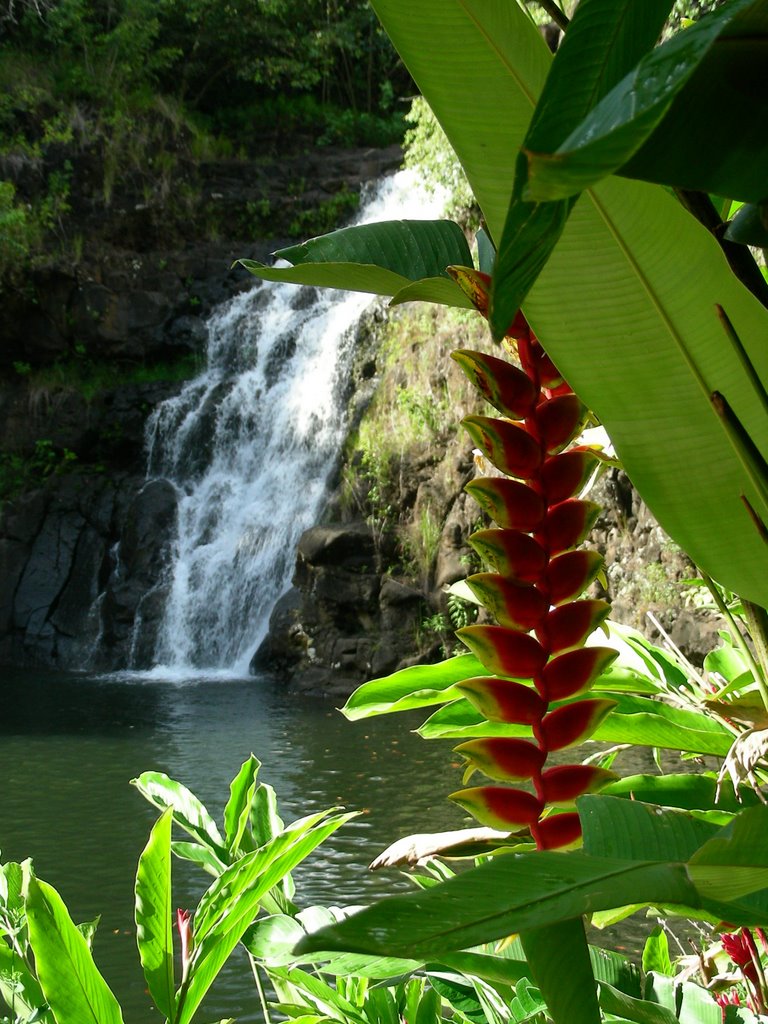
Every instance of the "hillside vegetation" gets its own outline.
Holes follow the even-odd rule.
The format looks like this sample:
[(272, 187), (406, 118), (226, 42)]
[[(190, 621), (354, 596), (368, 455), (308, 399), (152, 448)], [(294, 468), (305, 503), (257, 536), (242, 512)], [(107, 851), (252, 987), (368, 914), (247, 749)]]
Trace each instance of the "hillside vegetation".
[[(129, 198), (145, 205), (164, 204), (172, 221), (187, 222), (200, 191), (201, 173), (211, 162), (255, 163), (327, 146), (384, 146), (403, 137), (403, 97), (412, 93), (413, 85), (365, 0), (226, 0), (6, 0), (0, 7), (0, 278), (18, 278), (28, 264), (59, 252), (79, 261), (93, 231), (82, 221), (94, 204), (107, 211)], [(270, 234), (270, 203), (256, 201), (242, 214), (241, 237)], [(291, 228), (297, 236), (314, 226), (305, 219), (276, 226), (273, 237)], [(351, 203), (343, 198), (317, 228), (326, 231)], [(217, 234), (216, 221), (209, 216), (196, 226), (204, 234)], [(309, 183), (297, 174), (292, 190), (303, 193)]]

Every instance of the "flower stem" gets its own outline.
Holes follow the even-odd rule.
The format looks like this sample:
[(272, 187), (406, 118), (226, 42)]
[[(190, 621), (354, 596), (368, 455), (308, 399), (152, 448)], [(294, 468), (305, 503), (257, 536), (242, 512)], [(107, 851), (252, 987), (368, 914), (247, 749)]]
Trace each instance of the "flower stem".
[(251, 967), (261, 1006), (265, 1024), (271, 1024), (271, 1018), (268, 1007), (263, 986), (260, 978), (258, 966), (253, 955), (249, 951), (248, 957)]

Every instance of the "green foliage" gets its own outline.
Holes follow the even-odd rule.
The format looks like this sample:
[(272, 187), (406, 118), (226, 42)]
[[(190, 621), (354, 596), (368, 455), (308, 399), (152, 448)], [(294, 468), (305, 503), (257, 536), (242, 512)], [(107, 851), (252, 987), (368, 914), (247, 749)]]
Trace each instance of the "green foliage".
[[(379, 0), (374, 4), (456, 147), (500, 251), (489, 308), (495, 335), (505, 337), (521, 302), (531, 290), (531, 323), (561, 371), (626, 442), (630, 475), (665, 507), (659, 482), (659, 447), (644, 432), (662, 364), (669, 373), (672, 353), (682, 372), (651, 418), (657, 423), (687, 407), (674, 443), (660, 446), (664, 455), (677, 444), (668, 494), (686, 493), (686, 507), (662, 520), (685, 548), (765, 605), (754, 568), (763, 564), (762, 523), (768, 489), (764, 462), (753, 441), (765, 413), (765, 367), (755, 340), (765, 326), (765, 313), (736, 285), (713, 248), (706, 288), (699, 277), (682, 305), (682, 283), (660, 255), (705, 237), (667, 196), (610, 182), (590, 190), (569, 222), (574, 194), (614, 169), (644, 177), (642, 162), (621, 166), (633, 146), (651, 145), (646, 161), (665, 153), (656, 178), (689, 187), (696, 182), (668, 170), (674, 163), (695, 173), (702, 134), (695, 124), (681, 147), (655, 131), (690, 77), (707, 73), (709, 49), (743, 29), (749, 45), (762, 52), (765, 4), (739, 0), (650, 53), (672, 4), (582, 0), (548, 78), (546, 59), (514, 6), (423, 3), (414, 11)], [(586, 852), (544, 861), (542, 854), (509, 856), (402, 901), (387, 901), (344, 923), (328, 926), (299, 949), (333, 948), (420, 957), (521, 931), (530, 966), (556, 1022), (600, 1019), (589, 968), (574, 986), (561, 983), (559, 940), (566, 942), (565, 961), (584, 964), (585, 941), (574, 920), (601, 901), (683, 907), (706, 918), (753, 925), (764, 921), (766, 872), (758, 850), (760, 806), (736, 816), (718, 806), (714, 779), (673, 777), (646, 790), (655, 801), (697, 803), (697, 816), (592, 796), (579, 800)], [(613, 690), (614, 713), (599, 722), (593, 738), (721, 754), (735, 785), (758, 763), (731, 745), (736, 704), (716, 709), (722, 720), (700, 714), (706, 698), (668, 658), (636, 642), (633, 648), (648, 674), (639, 689), (675, 700), (669, 706), (631, 692), (637, 668), (595, 682), (596, 689)], [(484, 714), (455, 696), (464, 690), (450, 662), (442, 671), (369, 683), (352, 699), (351, 716), (447, 701), (420, 730), (428, 737), (511, 737), (508, 756), (520, 749), (515, 738), (528, 735), (525, 715)], [(701, 319), (713, 296), (740, 318), (737, 329), (721, 317), (731, 359), (729, 401), (743, 403), (735, 414), (713, 391), (720, 387), (724, 341), (709, 337), (715, 319)], [(618, 353), (615, 337), (596, 340), (603, 330), (661, 316), (668, 339), (655, 350), (636, 338)], [(744, 535), (753, 553), (734, 567), (737, 505), (724, 512), (719, 534), (713, 528), (713, 507), (740, 494), (758, 529)], [(596, 157), (583, 179), (558, 146), (603, 97), (607, 131), (585, 121), (581, 171)], [(685, 1010), (694, 1020), (720, 1019), (715, 1001), (695, 989)], [(765, 170), (759, 157), (753, 166), (726, 170), (736, 195)], [(626, 413), (636, 399), (640, 364), (654, 376), (630, 429)], [(639, 1021), (653, 1016), (608, 992), (609, 1010)], [(764, 611), (744, 607), (759, 652), (766, 636)], [(720, 190), (731, 153), (725, 150), (704, 186)], [(320, 283), (361, 287), (361, 277), (327, 274)], [(733, 477), (727, 486), (720, 475), (713, 503), (711, 472), (729, 462)], [(649, 782), (645, 779), (616, 783), (617, 792), (638, 794)], [(510, 203), (510, 155), (523, 146)], [(502, 680), (473, 679), (477, 666), (471, 666), (468, 693)], [(417, 285), (398, 297), (438, 299)], [(746, 133), (744, 159), (765, 143)], [(591, 265), (588, 275), (573, 267), (573, 251)], [(745, 685), (745, 661), (734, 680), (729, 695)], [(482, 659), (490, 671), (516, 677), (516, 672)], [(708, 450), (699, 463), (685, 437)], [(682, 985), (671, 1008), (690, 998)], [(626, 309), (630, 293), (638, 298), (636, 314)], [(704, 489), (693, 503), (687, 483)], [(605, 398), (610, 383), (622, 407)], [(718, 65), (706, 87), (718, 89)], [(545, 191), (560, 176), (568, 187)], [(754, 681), (768, 704), (756, 665)], [(673, 121), (681, 138), (691, 126)], [(470, 270), (467, 291), (480, 287)], [(604, 372), (610, 357), (617, 357), (612, 374)], [(759, 122), (746, 104), (751, 130)], [(381, 263), (369, 250), (363, 264)], [(565, 335), (563, 296), (569, 296)], [(608, 856), (629, 860), (607, 866)]]
[(16, 189), (10, 181), (0, 181), (0, 279), (10, 277), (23, 266), (32, 248), (37, 244), (38, 238), (37, 225), (32, 222), (26, 208), (16, 200)]
[(59, 475), (73, 469), (77, 460), (76, 454), (67, 448), (57, 449), (49, 439), (40, 439), (36, 441), (34, 451), (28, 456), (8, 452), (0, 454), (0, 500), (6, 500), (18, 494), (39, 486), (50, 476)]
[(768, 878), (768, 862), (760, 834), (768, 816), (767, 808), (760, 806), (742, 812), (725, 828), (706, 826), (691, 815), (604, 796), (583, 796), (578, 805), (584, 828), (585, 852), (563, 854), (541, 851), (500, 857), (423, 892), (388, 899), (318, 933), (301, 943), (297, 951), (344, 949), (374, 955), (438, 956), (448, 951), (571, 920), (585, 913), (629, 904), (676, 905), (694, 917), (725, 919), (741, 924), (760, 924), (768, 920), (764, 887)]
[(393, 305), (423, 296), (448, 305), (470, 308), (471, 304), (446, 271), (446, 267), (454, 264), (465, 265), (471, 263), (468, 245), (461, 229), (453, 222), (412, 220), (378, 223), (346, 227), (319, 238), (276, 251), (275, 256), (292, 264), (289, 268), (275, 268), (247, 259), (238, 261), (250, 272), (263, 279), (333, 287), (345, 286), (355, 290), (393, 296)]
[[(252, 754), (231, 783), (223, 837), (205, 806), (181, 784), (160, 773), (148, 772), (133, 781), (144, 796), (163, 810), (140, 857), (135, 890), (138, 951), (150, 995), (168, 1024), (189, 1024), (203, 998), (238, 942), (244, 937), (259, 911), (293, 915), (297, 912), (288, 895), (292, 890), (290, 871), (353, 815), (323, 811), (284, 826), (277, 813), (274, 791), (257, 779), (260, 763)], [(35, 878), (30, 862), (0, 864), (0, 996), (14, 1014), (15, 1024), (120, 1024), (122, 1016), (118, 1003), (96, 967), (89, 945), (95, 924), (75, 926), (59, 894), (50, 885)], [(182, 978), (176, 988), (173, 967), (172, 854), (203, 866), (216, 877), (199, 902), (193, 916), (178, 911), (177, 922), (182, 941)], [(172, 842), (173, 825), (186, 829), (195, 843)]]
[(359, 207), (360, 199), (359, 194), (344, 187), (330, 198), (309, 209), (301, 211), (291, 222), (288, 228), (289, 235), (296, 237), (306, 237), (325, 233), (332, 230), (345, 220), (349, 220)]
[(416, 170), (428, 191), (434, 193), (440, 190), (445, 190), (447, 197), (444, 215), (468, 227), (478, 228), (479, 222), (479, 211), (464, 171), (455, 153), (427, 102), (423, 97), (415, 97), (406, 118), (409, 126), (404, 139), (404, 166)]
[(114, 388), (116, 379), (120, 380), (122, 384), (140, 384), (161, 381), (182, 381), (192, 378), (201, 371), (201, 360), (197, 354), (188, 354), (173, 360), (148, 364), (118, 365), (111, 361), (98, 359), (89, 354), (81, 344), (75, 344), (71, 353), (44, 367), (34, 368), (26, 363), (20, 363), (21, 369), (14, 365), (14, 371), (27, 379), (32, 395), (38, 395), (69, 389), (77, 391), (89, 401), (101, 392)]

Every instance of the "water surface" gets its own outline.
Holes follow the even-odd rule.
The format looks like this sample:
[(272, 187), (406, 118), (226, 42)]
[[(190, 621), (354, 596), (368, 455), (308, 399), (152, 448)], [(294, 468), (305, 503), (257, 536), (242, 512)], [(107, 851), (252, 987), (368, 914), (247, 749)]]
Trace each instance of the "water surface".
[[(297, 904), (352, 905), (410, 886), (397, 872), (370, 874), (365, 865), (395, 838), (415, 832), (458, 828), (468, 823), (461, 810), (444, 799), (461, 782), (450, 743), (425, 742), (410, 732), (424, 716), (392, 716), (351, 724), (326, 699), (291, 696), (272, 681), (213, 678), (175, 681), (127, 676), (121, 679), (10, 670), (3, 679), (4, 709), (0, 727), (0, 767), (3, 779), (0, 847), (4, 860), (32, 857), (38, 875), (58, 888), (77, 922), (102, 915), (94, 949), (96, 961), (124, 1007), (126, 1024), (161, 1019), (146, 995), (136, 953), (132, 890), (136, 863), (157, 813), (128, 782), (147, 769), (165, 772), (194, 790), (220, 822), (230, 780), (251, 751), (264, 763), (260, 778), (274, 786), (285, 822), (336, 804), (362, 811), (294, 872)], [(214, 987), (200, 1021), (235, 1016), (246, 1024), (260, 1019), (245, 959), (236, 955)], [(174, 899), (179, 907), (194, 907), (210, 879), (177, 860)]]

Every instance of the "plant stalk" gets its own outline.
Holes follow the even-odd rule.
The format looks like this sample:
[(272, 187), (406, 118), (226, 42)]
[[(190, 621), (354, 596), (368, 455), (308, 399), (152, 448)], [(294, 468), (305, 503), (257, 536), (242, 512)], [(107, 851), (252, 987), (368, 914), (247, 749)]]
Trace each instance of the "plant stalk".
[(768, 614), (765, 609), (744, 599), (743, 604), (746, 620), (755, 649), (760, 667), (760, 671), (757, 680), (761, 696), (766, 710), (768, 710), (768, 670)]
[(568, 28), (570, 21), (564, 12), (554, 0), (538, 0), (539, 4), (556, 25), (564, 31)]
[(257, 964), (253, 955), (249, 951), (248, 958), (250, 963), (264, 1018), (265, 1024), (272, 1024), (264, 989), (261, 981)]

